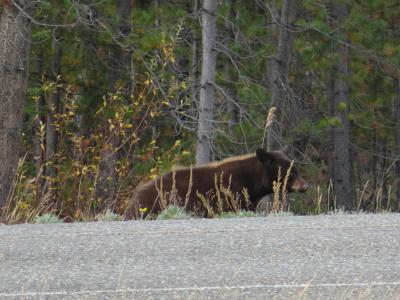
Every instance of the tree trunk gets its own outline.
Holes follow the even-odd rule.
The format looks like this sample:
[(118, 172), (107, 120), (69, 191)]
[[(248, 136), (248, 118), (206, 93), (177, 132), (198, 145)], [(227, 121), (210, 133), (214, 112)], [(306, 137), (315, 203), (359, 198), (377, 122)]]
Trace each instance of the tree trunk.
[[(17, 167), (21, 142), (21, 138), (28, 73), (28, 63), (30, 51), (31, 25), (30, 21), (26, 18), (16, 9), (5, 4), (3, 7), (0, 22), (0, 130), (0, 213), (6, 202)], [(21, 7), (30, 13), (32, 9), (32, 1), (18, 1)]]
[(101, 159), (96, 187), (95, 196), (99, 206), (98, 209), (102, 210), (107, 207), (111, 206), (111, 202), (112, 202), (115, 196), (117, 189), (117, 177), (116, 166), (118, 157), (118, 153), (117, 149), (119, 142), (119, 137), (115, 132), (111, 132), (110, 135), (103, 145), (103, 148), (101, 152)]
[[(34, 136), (34, 152), (36, 172), (35, 182), (36, 190), (36, 205), (39, 204), (42, 197), (43, 186), (44, 184), (43, 176), (44, 166), (44, 156), (45, 138), (44, 136), (45, 132), (42, 128), (42, 126), (45, 126), (45, 109), (46, 103), (44, 95), (41, 91), (39, 97), (36, 101), (35, 106), (36, 113), (35, 117)], [(43, 71), (43, 53), (41, 49), (36, 59), (35, 70), (40, 86), (42, 83), (40, 79)]]
[[(267, 11), (270, 17), (270, 20), (268, 17), (267, 22), (268, 29), (267, 36), (267, 43), (271, 45), (275, 48), (279, 47), (278, 46), (279, 40), (279, 27), (278, 23), (280, 19), (279, 12), (279, 4), (274, 1), (268, 1), (269, 7)], [(267, 59), (266, 68), (266, 85), (268, 90), (272, 91), (272, 83), (273, 79), (272, 76), (274, 72), (272, 72), (276, 63), (275, 55)]]
[[(228, 99), (226, 99), (226, 107), (228, 115), (228, 126), (229, 134), (233, 135), (233, 129), (235, 125), (239, 122), (237, 105), (235, 103), (235, 94), (232, 85), (234, 78), (230, 62), (229, 60), (225, 62), (223, 69), (223, 74), (226, 87), (225, 88), (225, 93)], [(238, 35), (234, 34), (233, 29), (231, 24), (232, 20), (237, 17), (237, 11), (235, 10), (236, 0), (228, 0), (228, 6), (229, 6), (225, 20), (224, 26), (226, 32), (225, 36), (226, 36), (225, 44), (227, 48), (232, 42), (237, 43)]]
[(196, 161), (197, 165), (205, 164), (210, 161), (210, 156), (212, 148), (213, 123), (214, 113), (214, 89), (216, 66), (216, 19), (217, 1), (213, 0), (203, 0), (202, 19), (202, 56), (203, 58), (202, 65), (201, 84), (199, 110), (199, 116), (197, 138)]
[[(197, 70), (199, 62), (198, 51), (198, 41), (197, 26), (193, 26), (191, 35), (192, 39), (192, 44), (191, 67), (191, 108), (195, 108), (197, 103), (197, 90), (198, 86), (197, 83), (198, 79), (197, 78), (198, 72)], [(196, 24), (198, 19), (198, 1), (200, 0), (193, 0), (193, 10), (194, 24)]]
[[(57, 149), (58, 136), (57, 127), (57, 115), (60, 111), (60, 104), (61, 90), (56, 86), (52, 92), (47, 98), (47, 111), (46, 134), (45, 163), (46, 161), (45, 175), (47, 179), (46, 187), (51, 190), (54, 186), (52, 180), (56, 175), (55, 166), (55, 156)], [(54, 82), (58, 85), (57, 78), (61, 72), (61, 64), (62, 52), (61, 47), (58, 40), (53, 40), (53, 49), (54, 53), (53, 60), (50, 72), (50, 75), (54, 78)]]
[[(335, 114), (335, 110), (334, 99), (335, 95), (334, 86), (334, 76), (331, 72), (329, 80), (327, 84), (327, 97), (329, 101), (329, 115), (334, 116)], [(331, 159), (329, 165), (329, 182), (327, 182), (328, 189), (332, 184), (333, 186), (333, 180), (335, 177), (336, 168), (335, 164), (332, 159)], [(329, 142), (333, 145), (335, 140), (334, 127), (329, 125), (328, 130), (328, 138)], [(333, 199), (333, 201), (330, 201), (327, 205), (327, 209), (329, 210), (336, 209), (336, 199)], [(332, 158), (335, 156), (334, 149), (330, 146), (329, 153), (330, 158)], [(331, 196), (330, 194), (329, 197)]]
[(396, 166), (395, 170), (396, 174), (396, 199), (398, 206), (399, 209), (400, 207), (400, 77), (399, 77), (395, 79), (396, 92), (395, 109), (395, 120), (396, 124), (395, 141), (395, 146)]
[(378, 150), (377, 129), (373, 127), (372, 132), (372, 152), (373, 150), (372, 159), (372, 186), (373, 192), (371, 195), (371, 201), (370, 201), (372, 208), (371, 206), (371, 211), (374, 211), (376, 208), (377, 199), (379, 186), (378, 185), (378, 154), (377, 156)]
[(280, 21), (280, 30), (277, 53), (275, 57), (270, 61), (268, 70), (269, 74), (269, 80), (271, 91), (271, 107), (276, 107), (278, 110), (277, 122), (273, 122), (268, 129), (267, 136), (267, 151), (276, 150), (282, 147), (282, 128), (285, 105), (288, 88), (288, 75), (292, 49), (293, 39), (290, 29), (295, 13), (296, 1), (292, 0), (284, 0), (282, 6)]
[[(340, 124), (334, 127), (333, 132), (333, 140), (334, 156), (332, 162), (334, 164), (333, 185), (334, 191), (336, 198), (338, 209), (352, 210), (353, 203), (352, 171), (350, 141), (350, 124), (348, 119), (349, 107), (349, 89), (348, 85), (349, 75), (348, 64), (349, 66), (349, 54), (347, 45), (336, 42), (336, 50), (338, 54), (338, 60), (335, 66), (336, 73), (333, 78), (333, 101), (335, 116), (340, 120)], [(348, 14), (348, 9), (346, 5), (342, 4), (337, 4), (334, 8), (334, 18), (337, 22), (336, 27), (337, 36), (336, 37), (338, 41), (343, 40), (344, 35), (341, 32), (340, 27), (344, 20)]]
[[(116, 194), (118, 177), (117, 173), (118, 149), (120, 142), (118, 130), (114, 129), (105, 134), (106, 139), (101, 154), (99, 170), (95, 193), (95, 197), (99, 205), (98, 209), (103, 210), (107, 207), (111, 206)], [(131, 77), (133, 67), (131, 58), (128, 52), (123, 49), (118, 45), (114, 45), (110, 53), (110, 90), (115, 92), (119, 89), (116, 85), (118, 80), (121, 79), (128, 69)], [(117, 39), (122, 40), (128, 36), (131, 30), (131, 26), (129, 19), (132, 9), (132, 1), (128, 0), (117, 0), (117, 13), (118, 35)], [(131, 87), (129, 92), (133, 91)]]
[(384, 138), (382, 142), (382, 150), (383, 155), (381, 169), (381, 199), (380, 206), (381, 210), (386, 210), (386, 208), (389, 208), (390, 202), (389, 196), (388, 177), (389, 162), (388, 158), (390, 154), (389, 153), (387, 139)]

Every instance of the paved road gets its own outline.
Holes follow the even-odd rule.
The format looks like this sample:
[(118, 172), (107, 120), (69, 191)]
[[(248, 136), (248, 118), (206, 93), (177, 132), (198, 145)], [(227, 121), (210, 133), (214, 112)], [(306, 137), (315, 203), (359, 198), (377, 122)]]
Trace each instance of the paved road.
[(379, 215), (352, 215), (308, 217), (279, 217), (213, 220), (162, 221), (33, 225), (0, 226), (0, 299), (239, 299), (400, 299), (400, 214)]

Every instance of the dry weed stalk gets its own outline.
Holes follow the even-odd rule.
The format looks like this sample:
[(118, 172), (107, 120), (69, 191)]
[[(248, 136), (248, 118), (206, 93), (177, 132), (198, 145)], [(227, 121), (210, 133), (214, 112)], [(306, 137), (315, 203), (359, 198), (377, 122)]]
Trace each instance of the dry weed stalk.
[(329, 181), (329, 182), (327, 194), (327, 210), (329, 211), (330, 207), (330, 203), (331, 203), (330, 198), (331, 194), (333, 198), (334, 209), (336, 209), (336, 196), (334, 195), (333, 182), (331, 178)]
[(225, 200), (228, 206), (233, 212), (238, 213), (240, 210), (240, 199), (239, 195), (235, 195), (229, 188), (221, 187), (221, 192), (224, 194)]
[(196, 194), (199, 199), (207, 211), (208, 217), (214, 217), (214, 212), (209, 202), (208, 197), (207, 197), (203, 195), (199, 192), (196, 189)]
[(381, 205), (383, 190), (381, 185), (378, 189), (376, 196), (375, 202), (376, 200), (376, 206), (375, 208), (376, 212), (379, 212), (381, 208)]
[(245, 205), (247, 208), (251, 206), (250, 197), (247, 188), (243, 188), (242, 193), (234, 193), (231, 188), (232, 184), (232, 175), (230, 175), (227, 186), (224, 186), (224, 175), (222, 171), (219, 178), (217, 174), (214, 175), (214, 186), (215, 190), (209, 191), (206, 196), (203, 195), (196, 190), (196, 194), (202, 204), (207, 211), (209, 216), (212, 217), (216, 214), (214, 213), (213, 206), (209, 204), (211, 203), (215, 204), (215, 208), (218, 214), (222, 214), (225, 208), (229, 211), (236, 213), (240, 212), (242, 205), (241, 199), (243, 195)]
[(247, 188), (244, 187), (242, 191), (242, 195), (244, 196), (245, 204), (246, 204), (246, 208), (249, 208), (251, 205), (250, 197), (248, 192)]
[(177, 205), (179, 204), (178, 193), (177, 189), (176, 188), (176, 171), (175, 168), (172, 172), (172, 183), (171, 192), (170, 190), (168, 205), (174, 204)]
[(169, 191), (164, 191), (163, 178), (161, 175), (160, 180), (160, 184), (158, 187), (157, 180), (155, 181), (155, 185), (157, 193), (157, 198), (160, 202), (160, 209), (162, 210), (166, 209), (169, 205), (173, 204), (175, 205), (179, 205), (179, 201), (178, 192), (176, 186), (176, 170), (172, 170), (172, 183), (171, 190)]
[(391, 211), (391, 193), (392, 185), (389, 185), (388, 188), (388, 195), (387, 200), (386, 211)]
[(35, 217), (47, 212), (51, 212), (52, 198), (49, 192), (40, 196), (40, 200), (38, 203), (36, 194), (37, 190), (34, 184), (35, 180), (27, 182), (24, 186), (25, 174), (23, 170), (23, 166), (27, 155), (25, 153), (25, 156), (19, 160), (16, 173), (13, 179), (12, 184), (1, 215), (2, 216), (1, 221), (6, 224), (11, 224), (29, 222), (33, 221)]
[(92, 202), (94, 202), (96, 198), (95, 195), (97, 187), (97, 183), (99, 178), (100, 172), (99, 173), (100, 167), (100, 165), (98, 164), (95, 169), (95, 176), (93, 186), (93, 190), (92, 188), (90, 195), (91, 193), (90, 198)]
[[(219, 188), (218, 181), (218, 177), (216, 172), (214, 175), (214, 183), (216, 194), (216, 206), (219, 214), (220, 212), (220, 215), (223, 211), (223, 203), (221, 195), (221, 192)], [(223, 175), (223, 171), (221, 174), (221, 185), (222, 183)]]
[(327, 192), (327, 211), (329, 211), (330, 207), (330, 199), (331, 191), (332, 181), (330, 178), (329, 181)]
[(231, 187), (232, 179), (232, 175), (229, 176), (228, 186), (226, 187), (223, 186), (223, 173), (221, 173), (221, 179), (219, 188), (222, 193), (224, 196), (225, 202), (230, 209), (236, 213), (240, 211), (240, 197), (232, 192)]
[(17, 191), (17, 187), (19, 183), (20, 185), (22, 181), (24, 177), (24, 176), (22, 168), (26, 158), (27, 154), (25, 154), (25, 155), (23, 158), (19, 159), (16, 172), (12, 181), (11, 187), (10, 188), (9, 193), (6, 200), (6, 205), (12, 203), (14, 199), (14, 197)]
[(273, 204), (272, 211), (276, 212), (279, 211), (280, 193), (282, 184), (281, 179), (281, 169), (279, 166), (278, 172), (278, 176), (277, 181), (274, 181), (273, 184), (273, 193), (274, 191)]
[(264, 149), (266, 149), (266, 141), (267, 131), (270, 126), (275, 122), (276, 122), (276, 112), (279, 110), (275, 107), (271, 107), (268, 112), (266, 123), (264, 130), (264, 134), (261, 147)]
[(327, 200), (328, 208), (328, 212), (330, 208), (330, 194), (332, 194), (333, 200), (333, 207), (335, 212), (337, 209), (337, 201), (336, 197), (334, 193), (334, 188), (332, 179), (330, 179), (328, 189), (328, 202)]
[[(164, 194), (163, 185), (163, 180), (161, 175), (160, 180), (160, 186), (158, 186), (157, 181), (156, 179), (155, 184), (155, 185), (157, 192), (157, 197), (160, 203), (160, 206), (161, 210), (162, 210), (166, 208), (168, 203), (167, 202), (167, 198), (166, 191)], [(157, 199), (156, 200), (157, 202)]]
[(317, 201), (316, 214), (320, 214), (321, 212), (321, 204), (323, 195), (322, 194), (320, 190), (320, 186), (318, 184), (317, 191)]
[(277, 180), (273, 182), (273, 190), (274, 194), (273, 198), (272, 209), (273, 212), (283, 211), (288, 209), (287, 204), (287, 197), (288, 191), (287, 186), (289, 179), (294, 163), (294, 161), (292, 160), (289, 167), (286, 172), (285, 176), (282, 182), (282, 171), (280, 166), (278, 169), (278, 176)]
[(287, 185), (291, 172), (292, 169), (294, 164), (294, 160), (292, 160), (288, 169), (286, 173), (286, 175), (284, 179), (282, 190), (282, 209), (286, 209), (287, 199)]
[(51, 212), (50, 208), (52, 203), (52, 199), (51, 194), (47, 193), (41, 200), (40, 204), (36, 207), (30, 208), (24, 211), (21, 211), (21, 207), (20, 203), (22, 203), (24, 199), (18, 199), (14, 202), (14, 206), (8, 204), (4, 209), (3, 213), (2, 222), (6, 224), (27, 223), (31, 222), (38, 216), (43, 214), (47, 212)]
[(361, 192), (361, 194), (358, 200), (357, 207), (357, 212), (361, 211), (360, 210), (361, 205), (364, 199), (364, 196), (367, 189), (368, 187), (369, 181), (368, 179), (365, 183)]
[(191, 190), (192, 192), (193, 182), (193, 169), (191, 165), (190, 168), (190, 173), (188, 187), (187, 194), (186, 192), (185, 199), (184, 208), (186, 209), (188, 203), (190, 198)]

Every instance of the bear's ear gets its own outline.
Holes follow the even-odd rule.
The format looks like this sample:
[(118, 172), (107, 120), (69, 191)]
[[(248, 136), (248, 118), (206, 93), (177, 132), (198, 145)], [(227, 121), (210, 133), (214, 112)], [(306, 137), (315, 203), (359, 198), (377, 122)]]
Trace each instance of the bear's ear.
[(263, 149), (262, 150), (261, 148), (256, 150), (256, 156), (259, 161), (263, 162), (268, 163), (272, 162), (273, 158), (271, 154), (267, 152)]

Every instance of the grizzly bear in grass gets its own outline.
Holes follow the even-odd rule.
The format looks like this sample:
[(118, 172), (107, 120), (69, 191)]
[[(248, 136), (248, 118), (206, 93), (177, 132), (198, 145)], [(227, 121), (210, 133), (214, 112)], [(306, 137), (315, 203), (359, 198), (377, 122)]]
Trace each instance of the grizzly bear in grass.
[(268, 152), (259, 148), (256, 153), (238, 156), (200, 166), (175, 169), (151, 181), (139, 184), (135, 190), (133, 196), (128, 205), (125, 215), (126, 219), (139, 218), (149, 215), (154, 216), (167, 206), (172, 204), (184, 207), (188, 211), (200, 216), (209, 217), (216, 213), (224, 211), (237, 211), (238, 209), (255, 210), (258, 202), (262, 197), (273, 192), (273, 182), (278, 180), (279, 172), (282, 184), (290, 167), (290, 172), (287, 178), (286, 192), (305, 192), (308, 187), (306, 182), (299, 174), (295, 165), (291, 165), (291, 160), (284, 151), (274, 151)]

